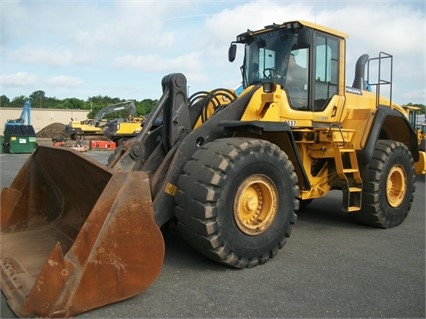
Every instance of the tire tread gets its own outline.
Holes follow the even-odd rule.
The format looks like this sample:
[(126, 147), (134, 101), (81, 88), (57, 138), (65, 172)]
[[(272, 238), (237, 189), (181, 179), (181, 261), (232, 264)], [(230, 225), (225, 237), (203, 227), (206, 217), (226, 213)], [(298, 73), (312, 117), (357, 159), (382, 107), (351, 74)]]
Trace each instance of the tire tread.
[[(262, 153), (267, 152), (282, 159), (286, 163), (285, 169), (290, 175), (293, 193), (293, 204), (297, 209), (299, 190), (297, 183), (297, 178), (292, 165), (285, 154), (275, 145), (262, 140), (243, 138), (229, 138), (211, 142), (206, 146), (202, 146), (184, 166), (184, 171), (178, 182), (178, 191), (176, 195), (176, 214), (178, 228), (187, 242), (197, 250), (209, 258), (237, 268), (253, 267), (266, 262), (277, 254), (278, 250), (282, 248), (290, 236), (292, 227), (296, 221), (296, 215), (293, 211), (289, 228), (273, 249), (254, 258), (248, 258), (238, 255), (227, 247), (227, 244), (222, 241), (218, 225), (216, 208), (212, 205), (219, 197), (220, 185), (226, 178), (226, 171), (235, 165), (246, 149), (255, 156)], [(186, 201), (191, 201), (191, 212), (185, 211)], [(196, 193), (190, 191), (195, 178), (197, 185)], [(186, 197), (190, 192), (191, 198)]]

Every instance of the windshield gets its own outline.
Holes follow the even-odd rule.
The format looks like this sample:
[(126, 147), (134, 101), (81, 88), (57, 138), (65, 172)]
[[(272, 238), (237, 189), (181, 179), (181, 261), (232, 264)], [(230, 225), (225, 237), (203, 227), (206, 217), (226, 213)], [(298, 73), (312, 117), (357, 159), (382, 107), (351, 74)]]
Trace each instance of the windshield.
[(251, 42), (246, 45), (245, 50), (245, 57), (243, 69), (243, 75), (244, 87), (257, 83), (267, 81), (273, 81), (282, 85), (283, 87), (285, 84), (285, 79), (291, 50), (295, 41), (295, 35), (292, 30), (286, 29), (281, 29), (272, 31), (254, 36)]

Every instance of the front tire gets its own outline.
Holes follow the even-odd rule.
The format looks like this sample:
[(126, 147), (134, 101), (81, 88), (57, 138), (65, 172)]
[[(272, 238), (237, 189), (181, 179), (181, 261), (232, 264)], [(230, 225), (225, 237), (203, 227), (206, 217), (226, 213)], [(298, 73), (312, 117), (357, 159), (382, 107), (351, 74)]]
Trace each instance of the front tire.
[(186, 164), (178, 182), (178, 191), (176, 197), (176, 214), (179, 229), (189, 244), (208, 258), (238, 268), (252, 267), (264, 263), (276, 255), (279, 249), (283, 247), (291, 233), (292, 227), (296, 220), (295, 210), (297, 210), (299, 190), (297, 184), (297, 178), (292, 164), (285, 153), (275, 145), (263, 140), (243, 138), (227, 138), (214, 141), (200, 147)]
[(383, 228), (388, 228), (396, 226), (402, 223), (408, 215), (414, 197), (415, 185), (415, 179), (414, 164), (412, 156), (409, 150), (403, 143), (386, 140), (379, 140), (376, 145), (374, 153), (369, 165), (368, 176), (363, 177), (364, 187), (362, 197), (362, 211), (356, 215), (361, 222), (368, 225)]

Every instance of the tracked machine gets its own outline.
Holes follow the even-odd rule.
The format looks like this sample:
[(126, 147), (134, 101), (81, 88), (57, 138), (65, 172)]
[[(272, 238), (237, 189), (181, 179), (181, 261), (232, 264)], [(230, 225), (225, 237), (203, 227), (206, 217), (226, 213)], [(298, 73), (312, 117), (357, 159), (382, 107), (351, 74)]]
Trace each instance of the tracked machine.
[(104, 133), (104, 127), (108, 121), (104, 118), (110, 114), (117, 113), (126, 111), (129, 117), (134, 117), (136, 114), (136, 106), (134, 100), (128, 100), (130, 101), (121, 102), (116, 104), (110, 105), (101, 109), (94, 115), (93, 119), (89, 119), (81, 121), (71, 120), (68, 125), (65, 125), (64, 130), (64, 135), (68, 136), (72, 139), (75, 140), (80, 137), (85, 136), (98, 137), (103, 137)]
[[(419, 151), (417, 137), (408, 120), (408, 111), (378, 94), (384, 84), (392, 85), (380, 77), (368, 84), (377, 92), (366, 91), (365, 66), (371, 59), (364, 54), (358, 61), (352, 86), (345, 86), (345, 52), (346, 34), (308, 22), (294, 21), (242, 33), (230, 45), (229, 60), (235, 60), (237, 45), (244, 46), (244, 60), (242, 65), (243, 91), (238, 96), (231, 90), (221, 89), (198, 93), (188, 98), (186, 77), (178, 73), (165, 76), (162, 81), (163, 93), (152, 115), (138, 136), (122, 144), (108, 160), (108, 165), (102, 165), (72, 150), (39, 146), (22, 168), (10, 186), (1, 192), (2, 266), (1, 287), (13, 311), (20, 316), (67, 317), (134, 296), (152, 284), (160, 272), (164, 255), (164, 243), (160, 228), (173, 220), (187, 242), (204, 255), (223, 264), (238, 268), (255, 267), (273, 258), (289, 239), (298, 208), (334, 189), (342, 190), (342, 209), (364, 224), (384, 228), (397, 226), (408, 216), (415, 192), (415, 174), (425, 173), (425, 153)], [(162, 114), (162, 125), (154, 127), (153, 122)], [(392, 58), (387, 53), (382, 58)]]
[(103, 131), (104, 136), (118, 145), (125, 140), (139, 135), (142, 130), (142, 124), (144, 120), (145, 120), (143, 116), (137, 117), (129, 117), (126, 119), (122, 119), (118, 118), (109, 120), (105, 125)]

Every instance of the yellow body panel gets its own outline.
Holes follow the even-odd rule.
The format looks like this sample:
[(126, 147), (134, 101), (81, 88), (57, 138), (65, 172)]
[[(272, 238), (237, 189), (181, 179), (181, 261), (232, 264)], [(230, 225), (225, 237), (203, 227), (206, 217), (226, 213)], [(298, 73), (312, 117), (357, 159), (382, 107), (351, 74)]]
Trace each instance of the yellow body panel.
[(143, 118), (141, 117), (136, 117), (138, 118), (133, 118), (128, 122), (120, 122), (119, 124), (119, 128), (116, 132), (116, 135), (135, 134), (137, 134), (141, 132), (142, 128), (142, 124)]
[(96, 125), (92, 124), (90, 120), (86, 120), (84, 121), (70, 121), (68, 126), (66, 126), (65, 131), (70, 134), (92, 134), (96, 135), (100, 134), (100, 136), (103, 132), (103, 127), (106, 122), (99, 122), (99, 125), (95, 126)]
[(420, 152), (419, 153), (419, 161), (415, 162), (415, 166), (414, 164), (416, 174), (426, 174), (426, 152), (422, 151)]

